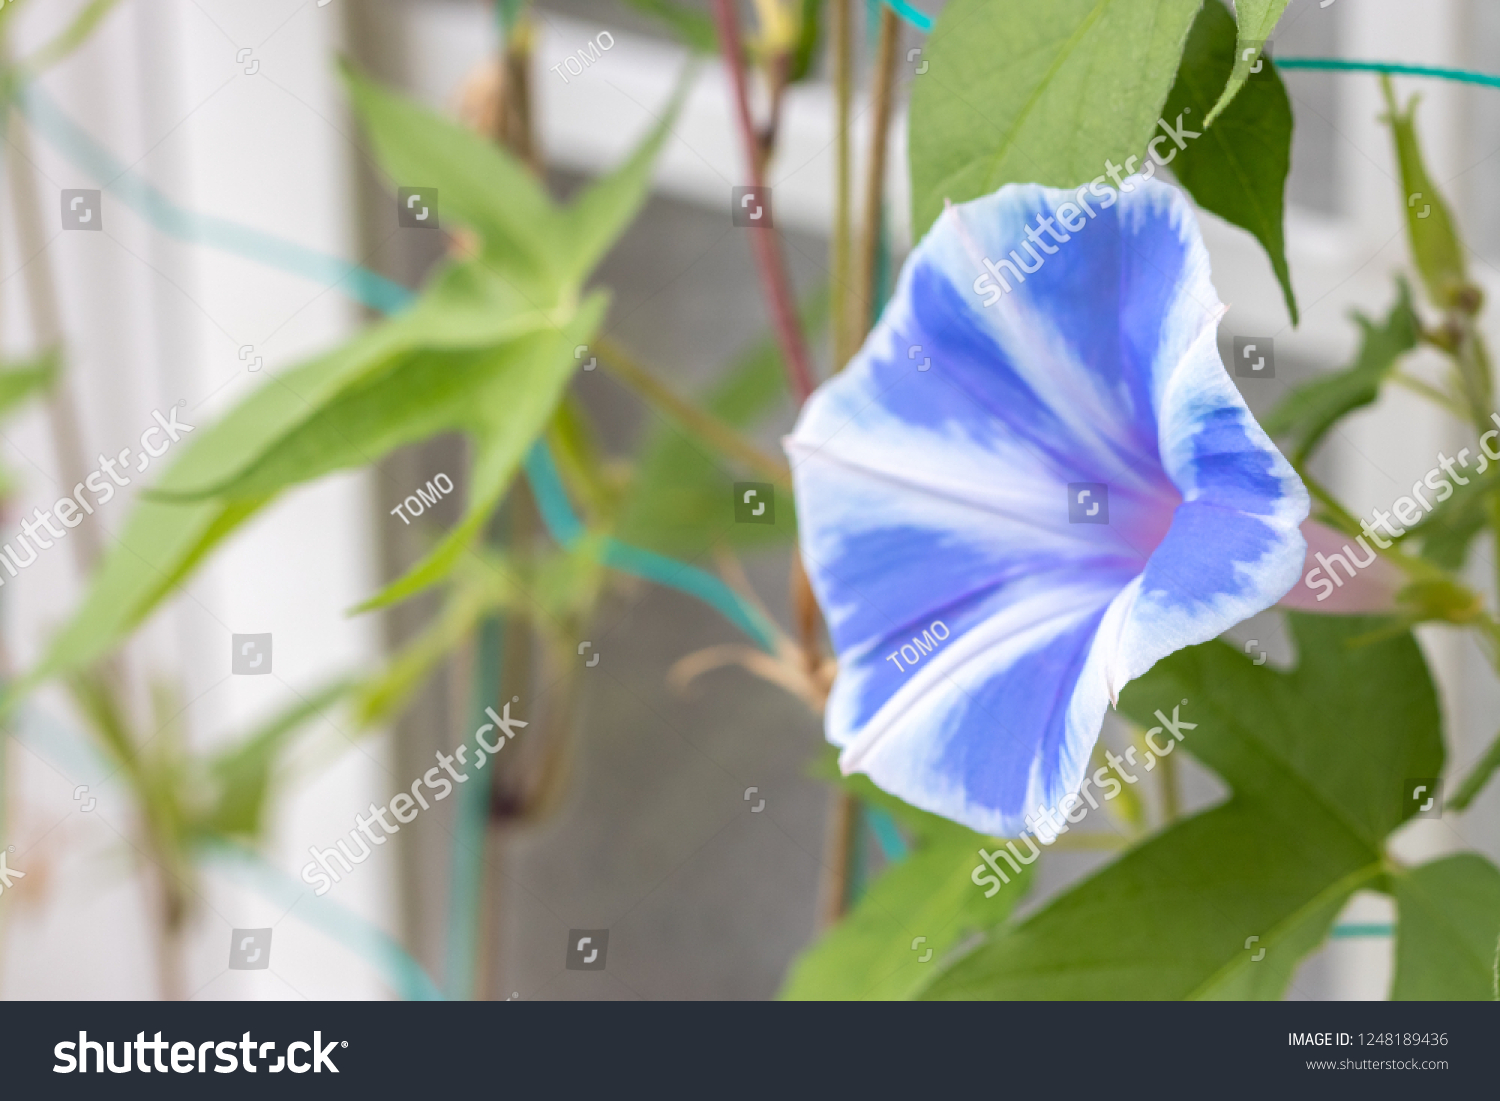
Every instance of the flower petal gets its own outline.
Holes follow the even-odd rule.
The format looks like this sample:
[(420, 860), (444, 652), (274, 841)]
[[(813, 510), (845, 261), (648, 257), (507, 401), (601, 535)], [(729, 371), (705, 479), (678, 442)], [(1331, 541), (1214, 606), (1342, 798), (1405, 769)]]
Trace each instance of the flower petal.
[[(1346, 535), (1309, 518), (1301, 527), (1307, 546), (1300, 584), (1296, 584), (1280, 600), (1280, 606), (1303, 611), (1345, 615), (1366, 614), (1393, 614), (1397, 609), (1397, 594), (1407, 583), (1406, 575), (1387, 558), (1380, 556), (1369, 562), (1369, 555), (1374, 552), (1368, 543)], [(1363, 562), (1370, 564), (1357, 570), (1353, 568)], [(1342, 570), (1334, 556), (1343, 558)], [(1331, 582), (1321, 574), (1331, 575)]]

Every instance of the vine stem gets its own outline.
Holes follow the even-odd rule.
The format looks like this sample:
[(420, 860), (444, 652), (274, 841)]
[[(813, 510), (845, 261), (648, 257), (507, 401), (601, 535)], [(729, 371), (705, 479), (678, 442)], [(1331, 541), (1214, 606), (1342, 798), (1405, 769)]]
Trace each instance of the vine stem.
[(887, 164), (888, 138), (894, 99), (895, 65), (900, 29), (899, 18), (889, 7), (883, 7), (881, 17), (874, 74), (872, 140), (866, 180), (860, 250), (856, 275), (855, 298), (851, 311), (858, 310), (858, 316), (851, 319), (852, 345), (860, 343), (871, 327), (880, 298), (876, 269), (884, 202), (884, 187)]
[[(790, 385), (799, 406), (811, 395), (814, 383), (808, 355), (794, 306), (777, 233), (773, 227), (750, 231), (751, 242), (772, 322), (784, 359)], [(715, 0), (714, 12), (720, 38), (721, 48), (735, 103), (735, 118), (752, 186), (759, 192), (765, 189), (759, 144), (751, 118), (748, 100), (747, 83), (738, 23), (732, 0)]]
[(852, 286), (851, 169), (850, 131), (853, 74), (852, 53), (852, 0), (830, 0), (830, 41), (832, 72), (835, 95), (835, 195), (833, 231), (830, 246), (830, 262), (832, 289), (832, 315), (833, 371), (840, 371), (855, 351), (851, 343)]

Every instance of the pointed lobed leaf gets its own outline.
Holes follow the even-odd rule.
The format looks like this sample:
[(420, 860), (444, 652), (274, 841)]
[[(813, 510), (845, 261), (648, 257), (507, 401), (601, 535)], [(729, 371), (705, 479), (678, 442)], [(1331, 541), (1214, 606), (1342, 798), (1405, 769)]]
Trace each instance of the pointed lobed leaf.
[(1200, 0), (1050, 0), (1045, 4), (996, 3), (992, 0), (953, 0), (941, 12), (924, 52), (930, 68), (914, 85), (909, 125), (914, 237), (923, 234), (943, 208), (944, 199), (957, 203), (991, 193), (1007, 182), (1032, 182), (1059, 187), (1075, 187), (1106, 173), (1106, 158), (1118, 162), (1141, 151), (1156, 125)]
[[(1283, 226), (1285, 185), (1289, 170), (1293, 121), (1289, 98), (1269, 58), (1212, 126), (1187, 126), (1194, 119), (1203, 119), (1232, 71), (1237, 72), (1234, 19), (1218, 0), (1207, 0), (1194, 22), (1162, 117), (1171, 120), (1184, 117), (1184, 128), (1200, 131), (1171, 157), (1171, 170), (1200, 206), (1255, 235), (1269, 257), (1294, 325), (1299, 318), (1286, 258)], [(1157, 146), (1171, 149), (1172, 141)]]
[(1280, 997), (1302, 956), (1317, 944), (1349, 894), (1383, 875), (1383, 840), (1410, 813), (1400, 794), (1408, 777), (1440, 774), (1443, 756), (1436, 694), (1420, 651), (1408, 632), (1355, 646), (1384, 621), (1291, 615), (1299, 662), (1291, 673), (1257, 665), (1234, 647), (1216, 641), (1173, 654), (1125, 690), (1120, 709), (1142, 725), (1161, 726), (1156, 710), (1197, 723), (1180, 744), (1224, 778), (1234, 793), (1227, 803), (1172, 826), (949, 967), (924, 996), (954, 998), (1099, 998)]

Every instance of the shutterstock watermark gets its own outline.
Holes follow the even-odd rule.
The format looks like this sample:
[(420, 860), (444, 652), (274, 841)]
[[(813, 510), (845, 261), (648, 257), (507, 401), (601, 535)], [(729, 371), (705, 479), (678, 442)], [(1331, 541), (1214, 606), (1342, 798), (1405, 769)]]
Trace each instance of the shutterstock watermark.
[(273, 1074), (289, 1070), (293, 1073), (340, 1073), (330, 1054), (337, 1048), (349, 1048), (348, 1040), (322, 1042), (322, 1031), (314, 1030), (311, 1041), (294, 1040), (271, 1062), (277, 1041), (255, 1041), (247, 1030), (239, 1040), (191, 1042), (162, 1040), (162, 1032), (156, 1030), (153, 1040), (147, 1041), (143, 1030), (134, 1039), (121, 1041), (121, 1062), (115, 1063), (115, 1041), (90, 1040), (87, 1031), (79, 1031), (77, 1040), (63, 1040), (54, 1045), (54, 1074), (84, 1073), (130, 1073), (133, 1069), (143, 1073), (209, 1073), (229, 1074), (241, 1070), (251, 1074), (263, 1069)]
[[(1154, 712), (1161, 725), (1150, 728), (1144, 736), (1149, 748), (1144, 765), (1135, 760), (1135, 746), (1128, 747), (1123, 757), (1105, 750), (1107, 764), (1085, 778), (1079, 792), (1066, 794), (1054, 808), (1041, 807), (1025, 817), (1028, 828), (1018, 839), (1026, 844), (1030, 855), (1023, 856), (1013, 840), (991, 853), (981, 848), (977, 852), (983, 863), (972, 868), (971, 881), (977, 886), (988, 886), (984, 897), (993, 897), (1010, 879), (998, 861), (1002, 858), (1015, 874), (1038, 858), (1041, 851), (1026, 833), (1030, 833), (1045, 846), (1051, 845), (1074, 824), (1082, 822), (1090, 810), (1099, 808), (1090, 788), (1100, 788), (1106, 802), (1118, 796), (1126, 784), (1135, 784), (1141, 779), (1124, 768), (1126, 763), (1152, 771), (1158, 760), (1167, 757), (1185, 737), (1184, 731), (1196, 729), (1196, 724), (1180, 719), (1180, 707), (1189, 702), (1183, 699), (1169, 718), (1159, 709)], [(1164, 731), (1169, 735), (1159, 744), (1155, 737)]]
[[(1458, 468), (1469, 470), (1470, 449), (1462, 448), (1453, 459), (1439, 451), (1436, 465), (1413, 484), (1411, 496), (1403, 495), (1394, 502), (1391, 510), (1373, 509), (1369, 519), (1360, 519), (1362, 535), (1354, 537), (1353, 543), (1365, 552), (1362, 560), (1349, 543), (1345, 543), (1341, 551), (1328, 555), (1313, 553), (1319, 564), (1306, 572), (1302, 581), (1309, 590), (1319, 591), (1316, 600), (1323, 601), (1376, 560), (1377, 552), (1366, 540), (1373, 541), (1377, 548), (1384, 550), (1426, 516), (1435, 506), (1453, 496), (1455, 483), (1460, 486), (1468, 485), (1470, 479), (1459, 473)], [(1482, 475), (1493, 462), (1500, 462), (1500, 446), (1492, 449), (1491, 442), (1500, 436), (1500, 414), (1492, 413), (1491, 420), (1498, 427), (1483, 434), (1479, 441), (1481, 452), (1473, 475)], [(1423, 489), (1432, 491), (1433, 499), (1429, 500)], [(1381, 528), (1391, 538), (1386, 538), (1379, 533)], [(1336, 568), (1342, 566), (1344, 577)]]
[[(431, 809), (422, 789), (434, 792), (433, 801), (441, 801), (452, 793), (455, 783), (466, 783), (470, 778), (470, 773), (457, 769), (455, 765), (470, 767), (468, 744), (461, 744), (452, 755), (436, 751), (437, 764), (409, 786), (410, 793), (404, 790), (396, 794), (384, 806), (370, 805), (367, 816), (355, 815), (355, 828), (348, 832), (350, 839), (359, 850), (358, 854), (340, 838), (336, 846), (321, 850), (314, 846), (308, 849), (313, 858), (301, 870), (301, 879), (315, 889), (315, 895), (323, 896), (341, 879), (335, 863), (347, 874), (371, 855), (372, 847), (385, 844), (387, 836), (399, 832), (400, 826), (414, 821), (421, 810)], [(481, 725), (473, 736), (478, 749), (471, 766), (475, 770), (484, 768), (490, 756), (500, 752), (517, 731), (529, 724), (509, 716), (510, 703), (506, 703), (500, 716), (487, 706), (486, 713), (493, 722)], [(492, 743), (485, 735), (498, 729), (500, 733)], [(397, 820), (394, 824), (386, 819), (387, 811)], [(373, 828), (378, 821), (380, 833)]]
[[(1089, 225), (1082, 216), (1092, 219), (1098, 215), (1085, 196), (1093, 196), (1101, 209), (1108, 209), (1118, 201), (1118, 192), (1131, 193), (1136, 186), (1128, 177), (1134, 175), (1139, 157), (1132, 155), (1120, 166), (1106, 158), (1104, 173), (1077, 189), (1074, 200), (1065, 202), (1055, 209), (1052, 217), (1038, 214), (1036, 227), (1025, 226), (1027, 239), (1021, 246), (1035, 262), (1029, 267), (1017, 250), (1011, 250), (1008, 258), (982, 260), (986, 271), (974, 280), (973, 292), (983, 297), (983, 307), (992, 306), (1013, 287), (1001, 270), (1006, 268), (1018, 284), (1040, 269), (1048, 255), (1057, 254), (1059, 245), (1071, 240), (1071, 235)], [(1147, 143), (1147, 153), (1141, 173), (1141, 179), (1152, 179), (1158, 167), (1169, 164), (1190, 139), (1201, 136), (1201, 132), (1187, 130), (1183, 120), (1190, 108), (1176, 117), (1175, 126), (1160, 117), (1158, 123), (1165, 132), (1154, 137)], [(1157, 147), (1171, 140), (1174, 144), (1164, 155)], [(1105, 184), (1106, 176), (1114, 182), (1114, 189)], [(1048, 244), (1042, 233), (1047, 234), (1054, 243)]]
[[(23, 520), (14, 541), (28, 556), (24, 559), (8, 541), (0, 551), (0, 564), (14, 579), (20, 571), (36, 561), (40, 551), (50, 548), (83, 522), (86, 515), (92, 515), (96, 506), (102, 506), (113, 498), (117, 488), (131, 484), (131, 479), (124, 472), (132, 469), (129, 457), (133, 449), (125, 447), (114, 459), (101, 454), (95, 471), (75, 486), (72, 496), (61, 497), (47, 513), (38, 508), (33, 509), (34, 519)], [(154, 458), (161, 457), (184, 433), (193, 432), (194, 426), (177, 421), (177, 406), (171, 406), (167, 417), (158, 411), (152, 413), (156, 423), (145, 431), (140, 438), (142, 452), (133, 468), (136, 473), (144, 472)], [(92, 504), (83, 496), (86, 488), (95, 497)], [(62, 526), (61, 530), (53, 524), (54, 517)], [(152, 445), (153, 436), (160, 447)], [(45, 528), (47, 535), (43, 535), (39, 528)]]

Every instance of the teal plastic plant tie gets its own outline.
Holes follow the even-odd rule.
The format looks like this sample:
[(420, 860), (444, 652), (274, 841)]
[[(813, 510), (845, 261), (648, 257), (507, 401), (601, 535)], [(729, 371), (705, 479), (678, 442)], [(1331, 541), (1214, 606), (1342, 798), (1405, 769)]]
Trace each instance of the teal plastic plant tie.
[(930, 17), (903, 0), (883, 0), (894, 12), (913, 26), (924, 33), (930, 33), (934, 22)]
[(1368, 72), (1427, 77), (1500, 88), (1500, 76), (1456, 68), (1330, 58), (1276, 57), (1271, 58), (1277, 68), (1289, 70), (1322, 70)]
[(360, 956), (373, 966), (400, 997), (410, 1001), (443, 1001), (442, 993), (420, 965), (386, 932), (335, 902), (309, 892), (306, 887), (268, 864), (256, 853), (237, 845), (222, 842), (205, 845), (203, 851), (215, 859), (221, 868), (253, 887), (263, 896), (288, 909), (291, 914)]
[(877, 806), (867, 805), (864, 809), (866, 820), (881, 850), (883, 858), (889, 863), (896, 863), (906, 858), (909, 854), (909, 848), (895, 821), (889, 813)]
[(572, 509), (546, 441), (540, 438), (532, 445), (525, 459), (525, 469), (534, 493), (541, 517), (552, 539), (564, 548), (571, 548), (586, 534), (586, 529)]
[[(460, 783), (451, 848), (450, 895), (446, 935), (445, 992), (449, 1000), (470, 1000), (473, 996), (481, 931), (478, 920), (482, 911), (485, 835), (488, 822), (491, 772), (470, 770), (468, 783)], [(487, 617), (480, 627), (468, 730), (475, 730), (485, 721), (484, 707), (500, 705), (500, 669), (503, 658), (504, 626), (501, 617)]]
[(412, 291), (361, 266), (233, 222), (184, 209), (126, 167), (61, 110), (42, 89), (33, 83), (18, 93), (25, 115), (65, 157), (97, 180), (109, 193), (165, 234), (190, 243), (208, 246), (327, 285), (339, 286), (357, 300), (382, 313), (394, 313), (415, 299)]
[(1331, 938), (1342, 939), (1361, 937), (1386, 937), (1393, 936), (1396, 928), (1390, 923), (1348, 923), (1335, 926), (1330, 933)]
[[(607, 537), (603, 547), (603, 561), (608, 566), (689, 594), (710, 605), (750, 636), (767, 652), (775, 653), (775, 630), (759, 611), (745, 601), (717, 576), (689, 564)], [(586, 533), (586, 529), (573, 511), (549, 448), (544, 439), (537, 439), (525, 458), (525, 468), (544, 524), (553, 540), (563, 547), (572, 548)]]

